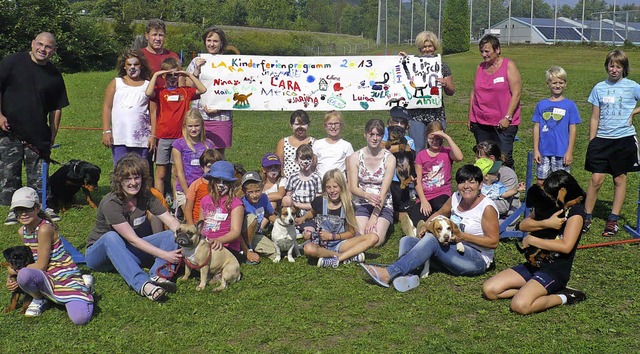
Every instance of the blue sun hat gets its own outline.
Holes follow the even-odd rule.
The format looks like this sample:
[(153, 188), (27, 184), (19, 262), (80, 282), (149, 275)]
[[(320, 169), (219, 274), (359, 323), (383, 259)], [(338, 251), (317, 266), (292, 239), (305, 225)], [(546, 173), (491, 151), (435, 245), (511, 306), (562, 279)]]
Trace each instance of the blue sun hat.
[(235, 176), (235, 170), (234, 165), (227, 161), (217, 161), (211, 166), (211, 170), (204, 177), (208, 179), (219, 179), (224, 181), (233, 182), (237, 181), (237, 178)]

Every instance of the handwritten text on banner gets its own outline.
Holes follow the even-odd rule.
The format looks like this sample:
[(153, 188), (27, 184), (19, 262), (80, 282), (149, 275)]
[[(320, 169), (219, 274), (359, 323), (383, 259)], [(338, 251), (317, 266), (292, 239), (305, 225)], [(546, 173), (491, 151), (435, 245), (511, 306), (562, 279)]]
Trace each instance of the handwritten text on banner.
[(408, 108), (433, 108), (442, 106), (442, 88), (436, 80), (441, 76), (441, 56), (431, 58), (411, 56), (403, 58), (399, 56), (309, 57), (282, 57), (200, 54), (206, 61), (201, 70), (201, 78), (207, 89), (201, 101), (204, 105), (217, 109), (269, 110), (294, 110), (298, 109), (323, 111), (334, 110), (387, 110), (398, 104)]

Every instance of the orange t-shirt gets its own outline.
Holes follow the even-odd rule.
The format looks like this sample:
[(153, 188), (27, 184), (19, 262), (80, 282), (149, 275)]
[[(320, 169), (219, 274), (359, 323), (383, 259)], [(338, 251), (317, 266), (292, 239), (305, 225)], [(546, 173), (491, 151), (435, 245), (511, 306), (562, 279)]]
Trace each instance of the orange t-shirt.
[(199, 220), (200, 206), (200, 202), (203, 197), (209, 193), (208, 188), (208, 180), (202, 177), (193, 182), (189, 187), (186, 196), (186, 200), (194, 200), (194, 205), (192, 214), (194, 222), (196, 222)]
[(179, 87), (170, 91), (164, 87), (156, 86), (155, 88), (156, 98), (159, 103), (156, 126), (156, 137), (166, 139), (177, 139), (182, 137), (182, 125), (185, 116), (190, 107), (190, 102), (196, 94), (196, 89), (192, 87)]

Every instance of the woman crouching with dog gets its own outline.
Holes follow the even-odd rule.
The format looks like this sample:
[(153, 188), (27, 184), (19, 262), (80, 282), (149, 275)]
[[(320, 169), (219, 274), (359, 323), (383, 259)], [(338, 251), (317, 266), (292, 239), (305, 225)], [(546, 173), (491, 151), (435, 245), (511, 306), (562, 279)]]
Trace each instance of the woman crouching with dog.
[[(99, 204), (96, 221), (87, 241), (86, 262), (91, 269), (98, 271), (111, 271), (115, 269), (124, 279), (126, 283), (138, 293), (153, 301), (163, 300), (167, 292), (175, 292), (176, 286), (170, 279), (170, 271), (166, 265), (179, 263), (182, 257), (175, 240), (174, 232), (180, 223), (150, 192), (151, 180), (147, 162), (136, 154), (127, 153), (116, 165), (112, 180), (112, 191), (105, 196)], [(153, 234), (149, 217), (157, 217), (169, 230)], [(143, 267), (151, 267), (149, 273), (144, 272)]]
[(6, 286), (9, 291), (15, 291), (19, 287), (34, 298), (25, 311), (25, 317), (33, 317), (40, 316), (47, 306), (47, 299), (55, 303), (64, 305), (72, 322), (77, 325), (83, 325), (89, 322), (93, 316), (94, 299), (88, 286), (84, 283), (82, 275), (79, 269), (63, 246), (62, 241), (57, 232), (57, 228), (46, 213), (41, 209), (37, 192), (29, 187), (24, 187), (17, 190), (13, 195), (11, 203), (11, 209), (15, 214), (18, 221), (23, 225), (18, 231), (25, 246), (29, 247), (35, 262), (17, 271), (10, 268)]
[[(441, 266), (454, 275), (473, 276), (485, 273), (493, 263), (494, 251), (499, 242), (499, 229), (497, 208), (491, 199), (482, 195), (480, 190), (483, 179), (482, 171), (478, 167), (471, 165), (463, 165), (456, 173), (457, 190), (448, 200), (443, 207), (429, 217), (427, 221), (418, 232), (419, 238), (411, 236), (405, 236), (400, 240), (399, 251), (399, 260), (386, 267), (361, 264), (367, 273), (376, 284), (385, 287), (389, 287), (392, 281), (396, 290), (403, 292), (419, 286), (419, 277), (411, 273), (422, 270), (422, 277), (428, 275), (430, 260)], [(440, 216), (446, 216), (457, 226), (457, 230), (452, 233), (456, 240), (464, 245), (464, 252), (458, 252), (456, 243), (441, 244), (433, 234), (426, 232), (429, 221)]]
[[(579, 202), (566, 210), (560, 210), (547, 219), (541, 220), (536, 220), (535, 211), (520, 223), (520, 230), (527, 232), (533, 232), (549, 229), (558, 230), (552, 234), (560, 236), (550, 239), (541, 238), (529, 234), (522, 241), (524, 248), (535, 247), (543, 254), (533, 262), (526, 262), (502, 271), (489, 279), (483, 285), (483, 295), (490, 300), (512, 298), (510, 309), (520, 314), (529, 314), (543, 311), (550, 308), (564, 304), (572, 304), (586, 299), (586, 295), (580, 291), (566, 287), (570, 274), (577, 247), (580, 241), (585, 213), (584, 206), (585, 193), (574, 178), (567, 171), (559, 170), (551, 173), (544, 182), (542, 187), (545, 194), (557, 203), (558, 199), (563, 199), (563, 204), (572, 199)], [(535, 185), (530, 188), (541, 188)]]

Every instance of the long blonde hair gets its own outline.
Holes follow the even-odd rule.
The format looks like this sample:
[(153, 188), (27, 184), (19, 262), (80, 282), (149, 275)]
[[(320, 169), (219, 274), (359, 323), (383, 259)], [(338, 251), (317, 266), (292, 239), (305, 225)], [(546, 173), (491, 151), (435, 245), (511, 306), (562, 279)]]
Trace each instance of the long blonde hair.
[(322, 182), (323, 194), (327, 197), (326, 187), (327, 183), (331, 180), (335, 181), (340, 188), (340, 199), (345, 213), (346, 225), (349, 231), (355, 232), (358, 228), (358, 224), (355, 215), (355, 211), (351, 195), (352, 194), (348, 191), (346, 179), (342, 171), (338, 169), (331, 169), (325, 173)]
[[(191, 151), (195, 152), (194, 144), (201, 143), (206, 146), (206, 141), (207, 139), (205, 133), (204, 121), (200, 112), (196, 109), (190, 109), (187, 113), (183, 121), (182, 128), (182, 135), (186, 143)], [(189, 135), (187, 127), (188, 123), (196, 123), (200, 125), (201, 129), (198, 135), (195, 140)], [(208, 145), (207, 148), (211, 148)]]

